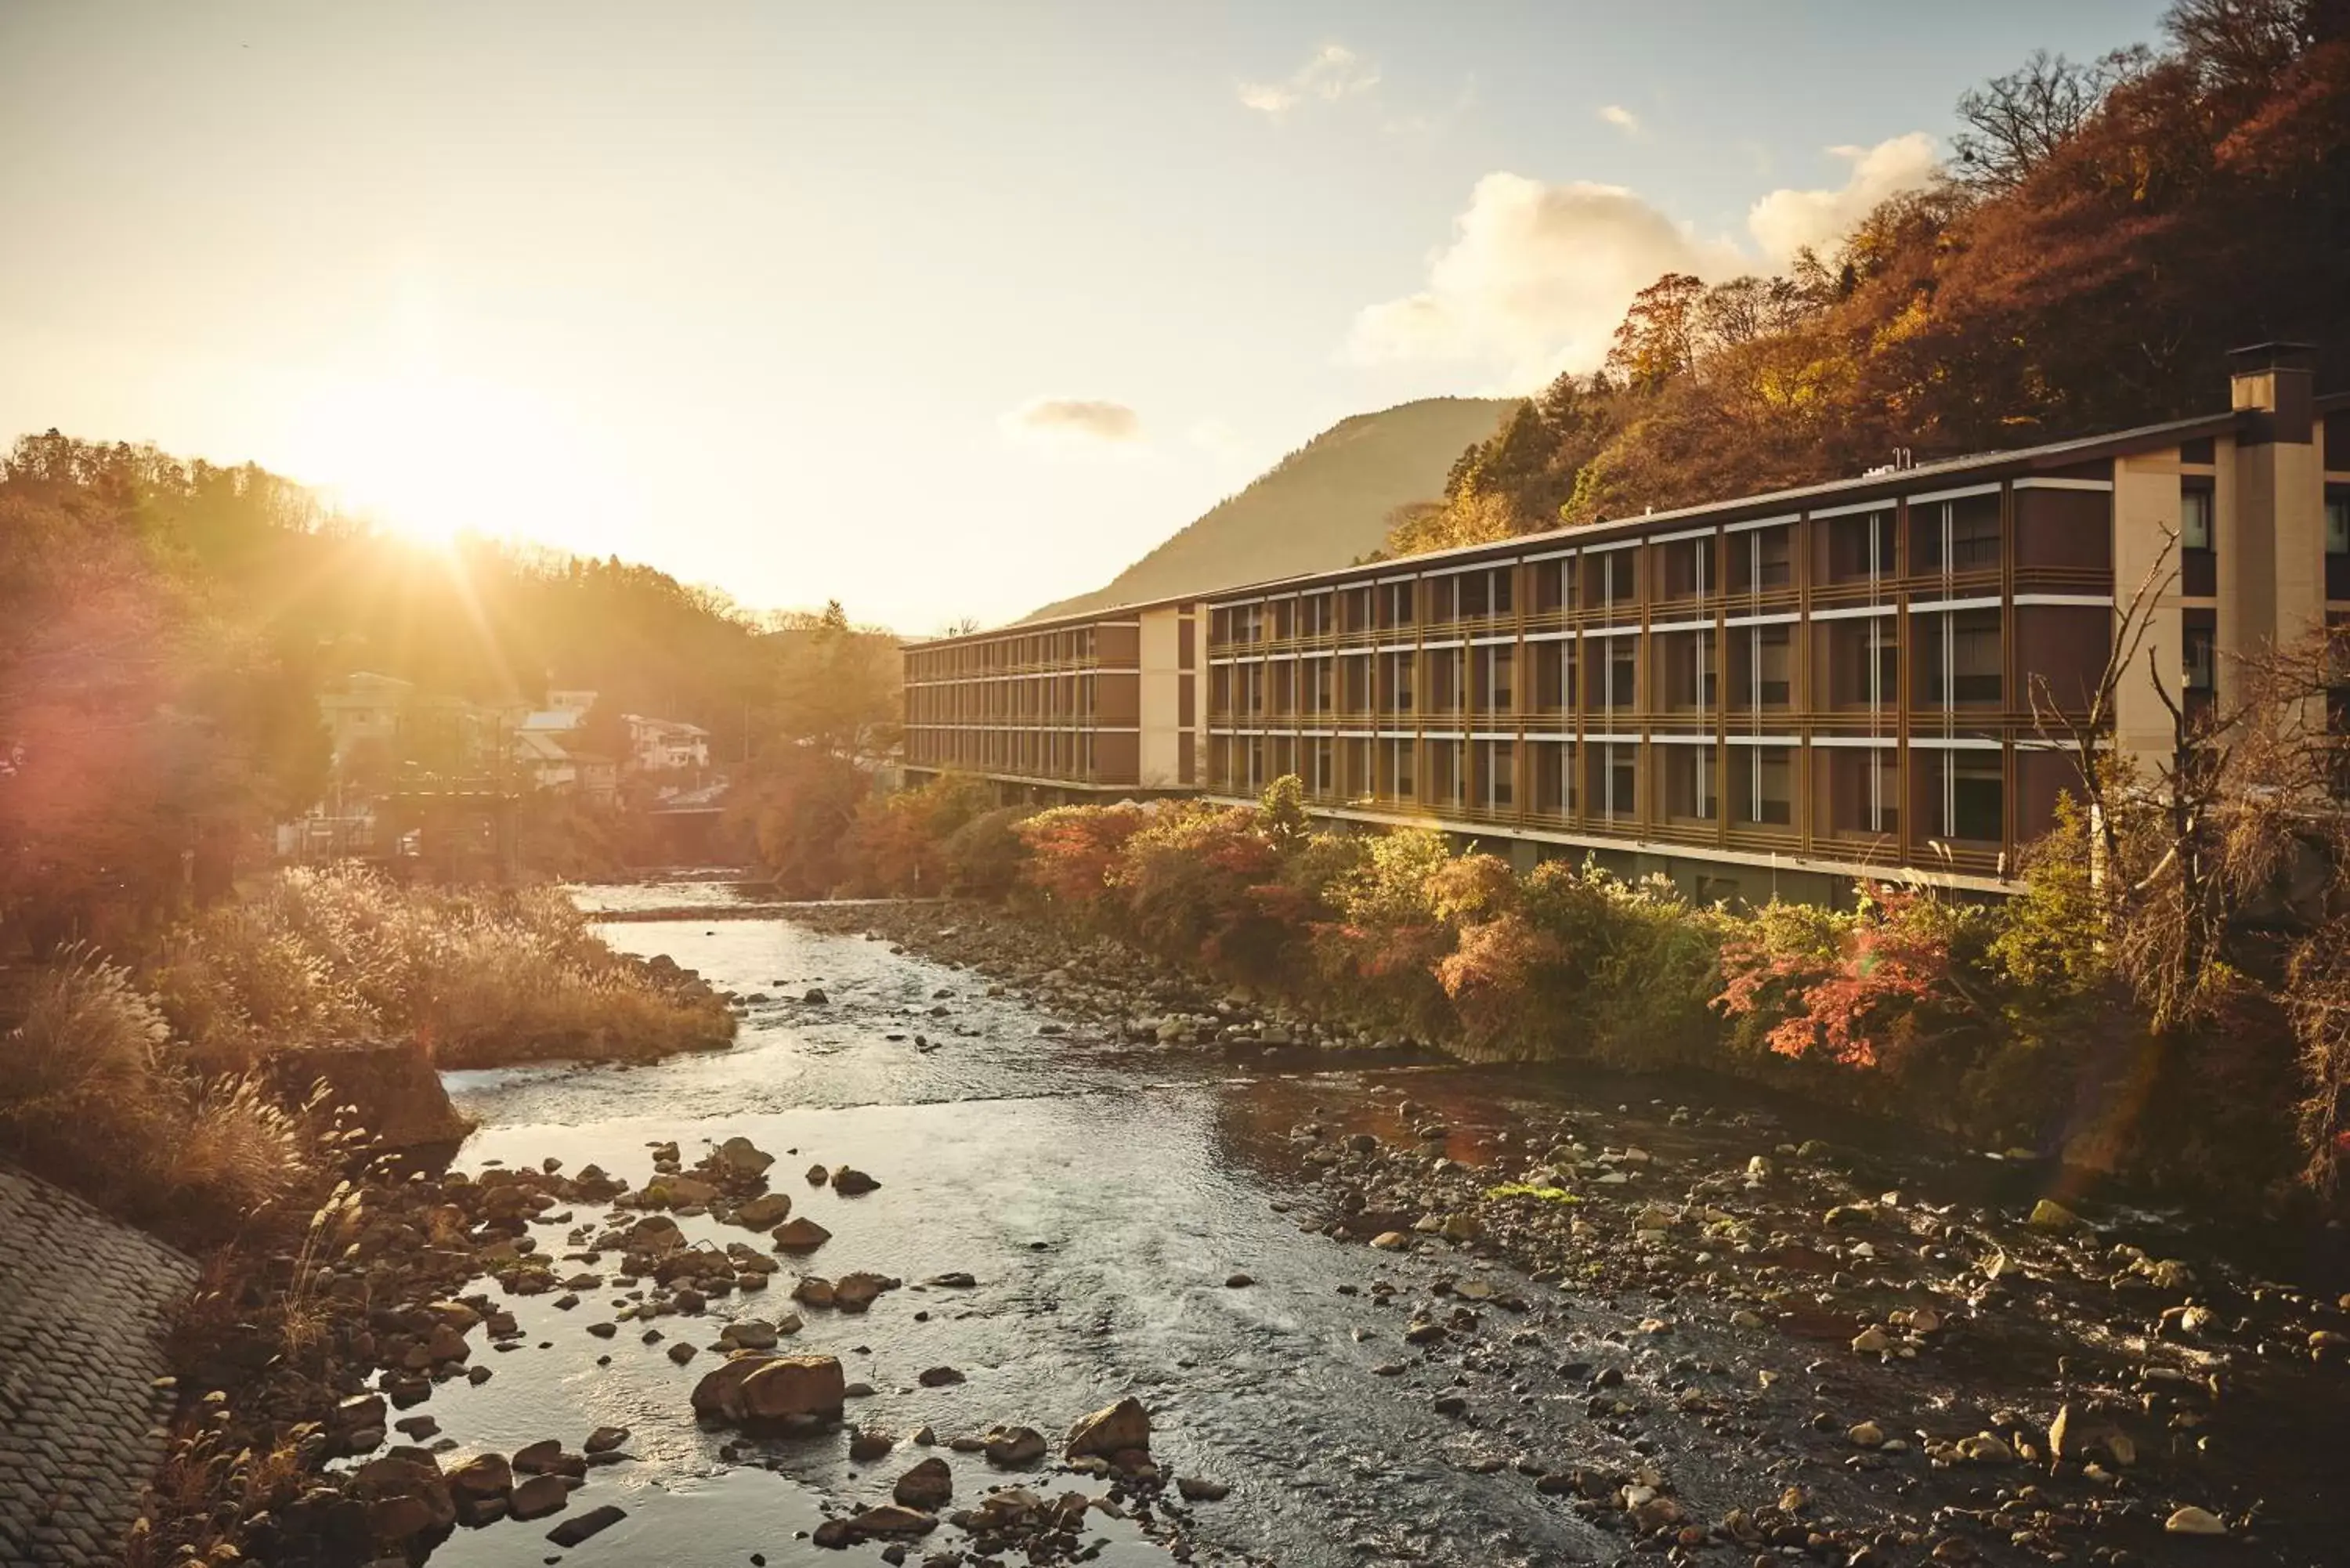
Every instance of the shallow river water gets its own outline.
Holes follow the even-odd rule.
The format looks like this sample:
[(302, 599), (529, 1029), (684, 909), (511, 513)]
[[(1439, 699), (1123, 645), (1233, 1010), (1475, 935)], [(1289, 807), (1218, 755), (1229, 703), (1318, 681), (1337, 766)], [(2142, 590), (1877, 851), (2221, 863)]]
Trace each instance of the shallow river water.
[[(628, 1462), (592, 1469), (570, 1511), (615, 1502), (629, 1517), (568, 1553), (550, 1546), (540, 1523), (459, 1532), (433, 1552), (434, 1564), (841, 1563), (806, 1540), (825, 1501), (879, 1503), (912, 1459), (937, 1452), (954, 1464), (958, 1508), (1013, 1480), (1047, 1494), (1104, 1488), (1076, 1476), (1006, 1477), (942, 1441), (999, 1422), (1029, 1424), (1055, 1438), (1079, 1414), (1132, 1392), (1150, 1408), (1160, 1464), (1231, 1484), (1230, 1499), (1190, 1509), (1185, 1538), (1200, 1560), (1321, 1566), (1387, 1561), (1501, 1564), (1615, 1561), (1631, 1546), (1534, 1488), (1516, 1462), (1658, 1464), (1700, 1519), (1773, 1495), (1794, 1451), (1735, 1439), (1699, 1417), (1753, 1399), (1758, 1365), (1804, 1383), (1787, 1423), (1825, 1397), (1866, 1403), (1872, 1373), (1818, 1370), (1819, 1345), (1734, 1349), (1692, 1330), (1658, 1354), (1634, 1330), (1653, 1303), (1575, 1299), (1450, 1248), (1398, 1257), (1313, 1232), (1313, 1191), (1292, 1128), (1305, 1121), (1403, 1139), (1394, 1107), (1399, 1083), (1451, 1127), (1453, 1158), (1476, 1161), (1483, 1135), (1534, 1106), (1604, 1116), (1607, 1138), (1675, 1158), (1736, 1159), (1804, 1133), (1773, 1125), (1675, 1124), (1655, 1088), (1487, 1070), (1313, 1057), (1243, 1069), (1194, 1049), (1127, 1046), (1043, 1031), (1050, 1017), (951, 967), (774, 919), (618, 921), (602, 928), (617, 947), (670, 956), (750, 1002), (733, 1048), (640, 1067), (543, 1068), (450, 1075), (458, 1106), (481, 1122), (458, 1165), (598, 1164), (641, 1187), (654, 1145), (674, 1139), (688, 1162), (735, 1134), (775, 1155), (772, 1186), (835, 1235), (804, 1267), (831, 1277), (863, 1268), (908, 1281), (860, 1317), (801, 1309), (807, 1324), (783, 1350), (832, 1354), (876, 1393), (849, 1402), (848, 1420), (901, 1436), (930, 1424), (942, 1443), (856, 1466), (840, 1436), (754, 1442), (696, 1428), (687, 1399), (727, 1318), (786, 1314), (793, 1261), (766, 1292), (715, 1298), (706, 1317), (660, 1317), (661, 1343), (628, 1320), (610, 1339), (586, 1334), (625, 1302), (611, 1285), (561, 1311), (551, 1295), (507, 1300), (528, 1336), (512, 1354), (480, 1353), (491, 1380), (444, 1385), (425, 1407), (461, 1453), (626, 1426)], [(1441, 1277), (1528, 1298), (1519, 1338), (1474, 1369), (1428, 1357), (1397, 1374), (1406, 1308)], [(1565, 1359), (1621, 1367), (1646, 1402), (1638, 1438), (1590, 1420), (1587, 1387), (1550, 1375)], [(1887, 1149), (1888, 1180), (1980, 1189), (1963, 1157)], [(590, 909), (728, 903), (723, 885), (586, 891)], [(1097, 1514), (1105, 1564), (1168, 1562), (1165, 1543)], [(810, 1163), (858, 1165), (882, 1186), (851, 1199), (802, 1179)], [(1828, 1471), (1807, 1485), (1892, 1494), (1898, 1476)], [(1471, 1419), (1437, 1414), (1435, 1397), (1459, 1386), (1476, 1396)], [(756, 1235), (689, 1218), (688, 1234), (722, 1241)], [(925, 1289), (917, 1281), (968, 1271), (975, 1289)], [(943, 1365), (968, 1380), (933, 1390), (915, 1378)], [(681, 1337), (704, 1348), (684, 1367), (665, 1354)], [(959, 1542), (944, 1530), (914, 1548), (913, 1560)], [(564, 1250), (561, 1224), (537, 1227), (541, 1247)], [(1399, 1288), (1393, 1307), (1369, 1293), (1378, 1280)]]

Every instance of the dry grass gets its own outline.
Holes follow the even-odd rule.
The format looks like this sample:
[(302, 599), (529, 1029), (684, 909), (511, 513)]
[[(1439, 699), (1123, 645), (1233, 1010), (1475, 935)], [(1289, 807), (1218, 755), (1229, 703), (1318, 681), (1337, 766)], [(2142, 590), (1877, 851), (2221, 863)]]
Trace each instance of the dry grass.
[(172, 1231), (199, 1217), (231, 1225), (267, 1210), (306, 1181), (311, 1170), (305, 1128), (249, 1076), (201, 1076), (185, 1048), (173, 1042), (163, 1014), (122, 968), (82, 951), (31, 977), (20, 1022), (0, 1039), (0, 1152), (109, 1208)]
[(246, 1067), (276, 1045), (397, 1035), (422, 1038), (446, 1061), (473, 1063), (557, 1054), (567, 1049), (653, 1054), (710, 1043), (732, 1033), (724, 1008), (681, 995), (603, 944), (567, 898), (552, 888), (518, 891), (401, 888), (365, 870), (301, 868), (280, 872), (241, 905), (210, 913), (177, 934), (152, 976), (166, 1015), (205, 1063), (221, 1069)]

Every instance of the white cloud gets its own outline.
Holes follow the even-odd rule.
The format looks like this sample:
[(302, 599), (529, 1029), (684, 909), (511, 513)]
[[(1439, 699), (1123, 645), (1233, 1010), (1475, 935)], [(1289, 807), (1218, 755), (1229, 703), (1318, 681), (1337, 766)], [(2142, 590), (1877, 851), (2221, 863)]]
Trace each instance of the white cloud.
[(999, 421), (1005, 433), (1017, 439), (1068, 446), (1084, 445), (1118, 447), (1134, 445), (1143, 441), (1143, 426), (1136, 410), (1125, 404), (1110, 400), (1038, 397), (1004, 414)]
[(1830, 245), (1880, 200), (1927, 184), (1936, 165), (1934, 140), (1922, 130), (1867, 148), (1833, 149), (1852, 165), (1847, 182), (1835, 190), (1773, 190), (1753, 204), (1747, 218), (1752, 247), (1727, 236), (1705, 238), (1627, 188), (1582, 182), (1551, 183), (1504, 171), (1487, 174), (1476, 183), (1450, 244), (1433, 254), (1423, 289), (1358, 311), (1348, 336), (1347, 355), (1357, 362), (1445, 361), (1483, 364), (1500, 371), (1500, 391), (1523, 391), (1566, 369), (1586, 370), (1598, 366), (1633, 295), (1671, 270), (1711, 280), (1783, 266), (1802, 244)]
[(1609, 104), (1596, 110), (1598, 119), (1636, 139), (1644, 134), (1644, 128), (1638, 118), (1633, 111), (1620, 105)]
[(1851, 165), (1846, 184), (1832, 190), (1779, 189), (1756, 201), (1748, 215), (1748, 229), (1772, 265), (1784, 265), (1804, 245), (1828, 251), (1873, 207), (1892, 195), (1922, 188), (1931, 181), (1939, 161), (1936, 140), (1927, 132), (1916, 131), (1866, 148), (1845, 146), (1827, 150)]
[(1286, 78), (1274, 82), (1241, 82), (1236, 88), (1241, 104), (1278, 122), (1300, 104), (1312, 101), (1335, 102), (1372, 90), (1380, 81), (1378, 67), (1340, 44), (1327, 44)]
[(1504, 367), (1508, 386), (1523, 390), (1565, 369), (1586, 369), (1597, 366), (1631, 296), (1669, 270), (1718, 277), (1740, 270), (1742, 256), (1731, 244), (1701, 240), (1627, 188), (1586, 182), (1553, 184), (1498, 171), (1480, 179), (1449, 246), (1434, 255), (1423, 291), (1363, 309), (1353, 325), (1348, 350), (1360, 362), (1434, 359), (1485, 361)]

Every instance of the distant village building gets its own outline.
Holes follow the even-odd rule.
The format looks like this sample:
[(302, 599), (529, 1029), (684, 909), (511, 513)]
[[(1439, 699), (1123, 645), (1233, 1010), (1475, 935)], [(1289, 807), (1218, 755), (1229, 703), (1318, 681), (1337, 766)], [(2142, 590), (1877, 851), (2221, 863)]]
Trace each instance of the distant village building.
[(630, 770), (638, 772), (661, 772), (707, 768), (709, 762), (709, 731), (692, 724), (631, 714), (625, 716), (630, 733)]
[(356, 749), (369, 742), (380, 743), (390, 756), (397, 756), (404, 745), (407, 732), (406, 716), (417, 690), (412, 682), (394, 677), (361, 671), (346, 676), (339, 689), (320, 693), (319, 705), (330, 735), (334, 763), (338, 769), (347, 763)]

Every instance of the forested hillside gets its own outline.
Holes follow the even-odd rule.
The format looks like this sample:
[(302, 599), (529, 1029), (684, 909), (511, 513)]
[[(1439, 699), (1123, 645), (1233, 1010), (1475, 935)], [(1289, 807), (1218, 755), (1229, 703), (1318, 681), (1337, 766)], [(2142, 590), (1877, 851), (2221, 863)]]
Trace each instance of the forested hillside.
[(1421, 400), (1343, 421), (1309, 441), (1240, 493), (1209, 511), (1098, 590), (1045, 606), (1031, 618), (1342, 566), (1379, 547), (1398, 508), (1431, 500), (1441, 493), (1447, 469), (1466, 444), (1484, 439), (1512, 405), (1506, 400), (1446, 398)]
[(2350, 352), (2350, 0), (2184, 0), (2165, 16), (2162, 48), (2128, 47), (2085, 65), (2043, 55), (1963, 96), (1954, 158), (1937, 187), (1887, 202), (1826, 257), (1804, 254), (1786, 275), (1707, 282), (1669, 274), (1636, 298), (1600, 372), (1563, 377), (1460, 456), (1439, 504), (1399, 520), (1387, 546), (1399, 555), (1857, 473), (1906, 447), (1921, 459), (2045, 441), (2210, 410), (2221, 400), (2228, 348), (2276, 337), (2319, 345), (2321, 387), (2342, 385)]
[(356, 670), (404, 677), (425, 691), (493, 705), (537, 704), (550, 686), (598, 689), (610, 707), (702, 723), (718, 760), (807, 742), (830, 750), (889, 743), (899, 675), (894, 638), (852, 627), (840, 610), (761, 618), (648, 567), (472, 541), (443, 551), (385, 535), (328, 511), (302, 488), (255, 467), (181, 462), (148, 447), (81, 441), (55, 433), (22, 439), (0, 462), (0, 929), (23, 909), (115, 907), (134, 922), (167, 914), (182, 884), (182, 858), (200, 846), (224, 848), (319, 798), (329, 764), (317, 693)]

